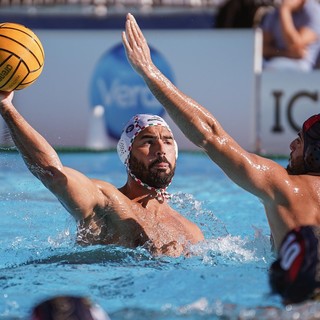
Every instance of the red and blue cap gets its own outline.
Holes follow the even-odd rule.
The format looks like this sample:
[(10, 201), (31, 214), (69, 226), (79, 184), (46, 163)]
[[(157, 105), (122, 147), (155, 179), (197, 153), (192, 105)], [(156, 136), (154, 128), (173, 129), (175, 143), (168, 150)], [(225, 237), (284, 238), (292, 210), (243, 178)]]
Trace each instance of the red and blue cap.
[(314, 299), (316, 294), (320, 289), (320, 261), (319, 256), (320, 240), (320, 227), (314, 226), (301, 226), (288, 232), (281, 245), (277, 260), (272, 263), (269, 274), (269, 282), (273, 293), (281, 295), (285, 304), (294, 303), (299, 303), (309, 299)]

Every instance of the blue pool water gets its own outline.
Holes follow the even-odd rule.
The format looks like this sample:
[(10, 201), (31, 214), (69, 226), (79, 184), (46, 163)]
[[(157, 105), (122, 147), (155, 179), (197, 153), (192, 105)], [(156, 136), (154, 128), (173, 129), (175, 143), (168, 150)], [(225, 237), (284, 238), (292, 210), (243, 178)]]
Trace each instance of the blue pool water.
[[(207, 241), (191, 248), (193, 255), (189, 258), (153, 257), (143, 249), (126, 249), (114, 246), (94, 246), (83, 248), (75, 245), (75, 222), (51, 193), (44, 188), (38, 180), (31, 175), (16, 152), (1, 152), (0, 159), (1, 256), (0, 261), (0, 319), (26, 319), (32, 307), (41, 300), (60, 294), (82, 295), (89, 297), (105, 309), (112, 320), (123, 319), (148, 320), (191, 319), (307, 319), (320, 310), (317, 304), (306, 304), (283, 309), (279, 297), (270, 295), (268, 283), (268, 267), (273, 260), (269, 240), (269, 229), (262, 205), (258, 200), (235, 185), (203, 153), (181, 153), (178, 160), (176, 175), (169, 189), (173, 195), (172, 206), (199, 225), (205, 234)], [(126, 182), (126, 173), (115, 152), (97, 153), (60, 153), (63, 163), (79, 170), (89, 176), (109, 181), (119, 187)], [(279, 160), (279, 164), (286, 165), (287, 160)]]

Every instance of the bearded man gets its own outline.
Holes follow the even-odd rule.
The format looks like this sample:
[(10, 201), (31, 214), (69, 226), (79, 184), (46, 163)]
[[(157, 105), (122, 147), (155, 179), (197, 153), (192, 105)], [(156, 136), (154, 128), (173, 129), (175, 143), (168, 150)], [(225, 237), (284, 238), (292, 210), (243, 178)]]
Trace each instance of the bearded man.
[(161, 117), (150, 115), (136, 115), (128, 123), (124, 129), (117, 148), (121, 161), (126, 165), (128, 176), (126, 184), (119, 188), (105, 181), (89, 178), (77, 170), (64, 166), (55, 150), (22, 116), (13, 105), (14, 92), (0, 92), (0, 113), (5, 121), (15, 144), (28, 168), (34, 176), (38, 178), (48, 190), (52, 192), (71, 215), (78, 221), (78, 235), (77, 239), (79, 244), (110, 244), (133, 248), (144, 245), (152, 254), (159, 255), (179, 256), (188, 253), (188, 246), (204, 239), (203, 233), (196, 225), (171, 208), (168, 202), (168, 194), (166, 190), (172, 179), (175, 169), (178, 150), (172, 133), (168, 125)]

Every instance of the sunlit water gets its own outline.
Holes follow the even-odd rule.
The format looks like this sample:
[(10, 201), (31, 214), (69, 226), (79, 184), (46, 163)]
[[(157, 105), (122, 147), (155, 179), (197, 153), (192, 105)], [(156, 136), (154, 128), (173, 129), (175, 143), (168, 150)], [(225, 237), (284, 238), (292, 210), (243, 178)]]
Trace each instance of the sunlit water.
[[(61, 294), (83, 295), (89, 297), (105, 309), (112, 320), (121, 319), (147, 320), (192, 319), (307, 319), (320, 317), (320, 308), (316, 303), (284, 308), (279, 298), (270, 294), (268, 282), (268, 267), (273, 260), (269, 240), (269, 229), (262, 204), (258, 200), (235, 185), (202, 153), (183, 153), (179, 156), (175, 178), (168, 190), (174, 195), (171, 201), (173, 207), (199, 225), (206, 235), (206, 241), (191, 248), (193, 255), (189, 258), (153, 257), (142, 248), (131, 250), (115, 246), (93, 246), (82, 248), (75, 244), (75, 222), (51, 193), (44, 188), (38, 180), (31, 175), (16, 152), (1, 152), (0, 159), (1, 256), (0, 261), (0, 319), (27, 319), (32, 307), (41, 300)], [(80, 170), (89, 176), (109, 181), (119, 187), (125, 183), (126, 175), (124, 167), (113, 152), (100, 153), (62, 153), (61, 158), (64, 164)], [(279, 164), (286, 165), (286, 160), (279, 160)]]

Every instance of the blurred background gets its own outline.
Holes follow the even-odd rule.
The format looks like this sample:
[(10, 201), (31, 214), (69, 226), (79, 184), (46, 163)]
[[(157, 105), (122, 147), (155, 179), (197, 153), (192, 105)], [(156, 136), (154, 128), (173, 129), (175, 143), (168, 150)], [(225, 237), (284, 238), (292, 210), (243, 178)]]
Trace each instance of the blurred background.
[[(289, 144), (295, 137), (303, 121), (312, 114), (319, 112), (320, 71), (317, 64), (310, 72), (279, 70), (263, 70), (263, 36), (261, 25), (266, 15), (282, 3), (278, 0), (86, 0), (0, 0), (0, 22), (14, 22), (22, 24), (33, 30), (41, 40), (45, 51), (45, 67), (38, 80), (29, 87), (15, 93), (15, 105), (31, 124), (46, 137), (51, 144), (60, 149), (74, 149), (105, 150), (114, 149), (126, 121), (135, 113), (152, 113), (162, 115), (171, 125), (181, 150), (198, 150), (181, 133), (147, 89), (143, 81), (132, 70), (126, 59), (121, 40), (121, 33), (124, 28), (126, 13), (134, 14), (150, 45), (154, 61), (164, 74), (180, 89), (203, 105), (213, 113), (231, 135), (246, 149), (262, 154), (288, 156)], [(0, 146), (10, 146), (11, 142), (2, 119), (0, 119)]]

